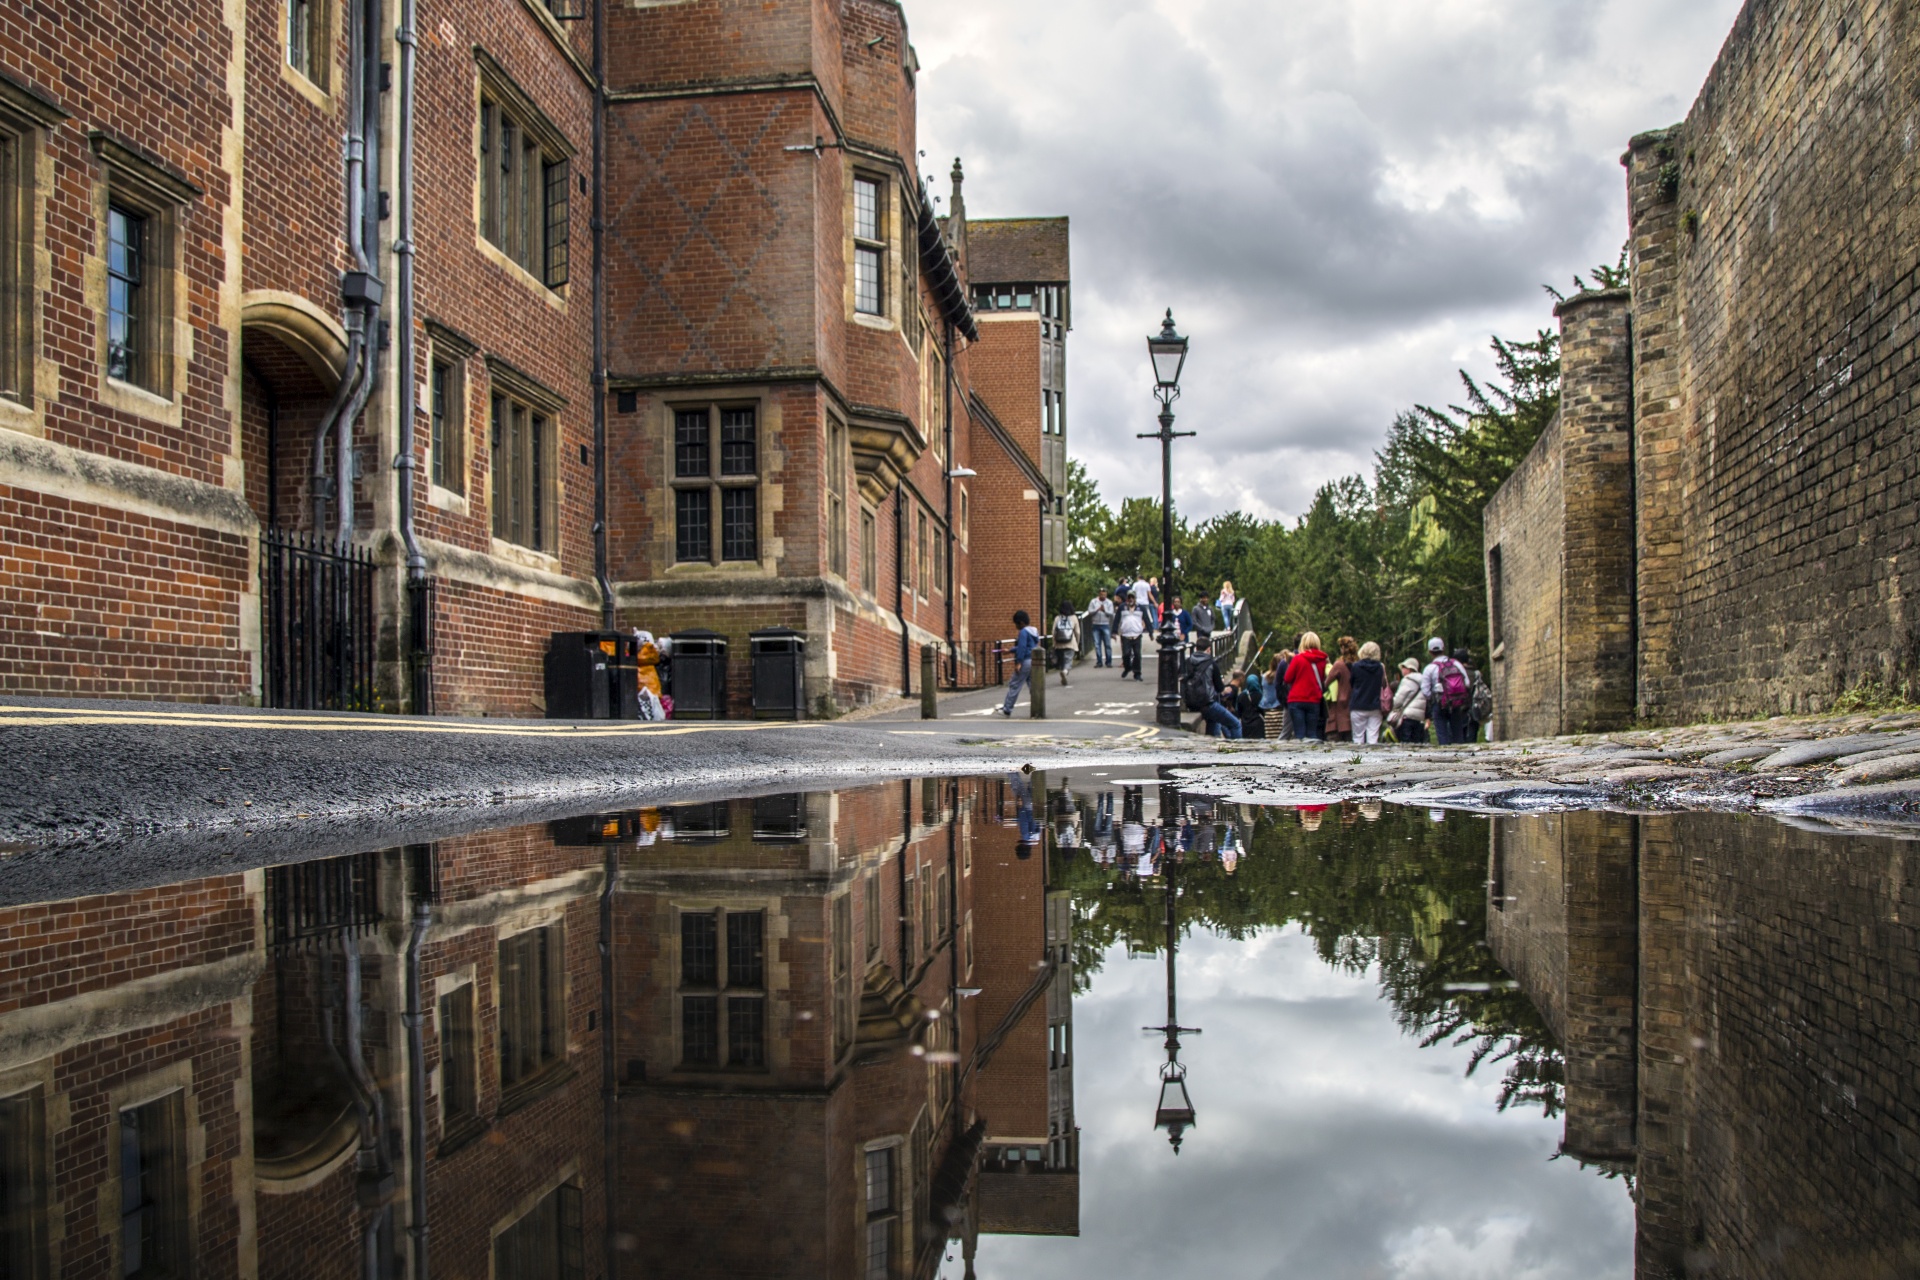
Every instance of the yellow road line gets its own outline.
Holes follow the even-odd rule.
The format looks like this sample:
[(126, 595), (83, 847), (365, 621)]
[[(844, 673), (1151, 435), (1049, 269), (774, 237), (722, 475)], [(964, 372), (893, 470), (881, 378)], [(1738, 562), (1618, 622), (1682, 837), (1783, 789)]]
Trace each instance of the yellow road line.
[(820, 726), (825, 722), (714, 722), (661, 725), (622, 722), (604, 725), (524, 723), (517, 725), (485, 725), (468, 722), (442, 722), (420, 719), (369, 720), (320, 718), (271, 718), (242, 715), (202, 716), (126, 714), (73, 716), (63, 714), (35, 715), (8, 714), (19, 709), (0, 707), (0, 726), (53, 727), (128, 725), (318, 732), (373, 733), (404, 733), (528, 737), (594, 737), (744, 732), (809, 725)]

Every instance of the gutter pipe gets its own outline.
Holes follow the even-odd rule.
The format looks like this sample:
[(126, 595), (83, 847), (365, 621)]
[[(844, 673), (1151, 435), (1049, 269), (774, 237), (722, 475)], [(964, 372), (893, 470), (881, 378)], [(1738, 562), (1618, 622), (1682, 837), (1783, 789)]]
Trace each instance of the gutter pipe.
[(432, 901), (423, 893), (414, 902), (412, 926), (405, 952), (406, 1009), (403, 1016), (407, 1037), (408, 1069), (408, 1124), (410, 1225), (407, 1230), (413, 1244), (413, 1280), (428, 1280), (429, 1272), (426, 1158), (426, 1076), (423, 1028), (426, 1014), (424, 1008), (420, 950), (431, 923)]
[(592, 272), (592, 330), (594, 377), (593, 446), (594, 478), (594, 516), (593, 531), (596, 581), (601, 594), (603, 630), (612, 631), (615, 626), (615, 595), (609, 578), (606, 399), (608, 395), (605, 334), (605, 293), (603, 244), (605, 227), (605, 125), (606, 101), (605, 0), (595, 0), (592, 43), (594, 108), (592, 113), (593, 187), (591, 230), (593, 259)]
[(396, 360), (397, 378), (405, 393), (398, 397), (398, 451), (392, 467), (399, 472), (398, 505), (400, 532), (406, 552), (407, 582), (417, 585), (426, 581), (426, 560), (418, 544), (415, 522), (415, 421), (418, 410), (414, 364), (413, 301), (413, 143), (416, 58), (416, 0), (401, 0), (399, 22), (395, 37), (398, 64), (397, 139), (395, 211)]

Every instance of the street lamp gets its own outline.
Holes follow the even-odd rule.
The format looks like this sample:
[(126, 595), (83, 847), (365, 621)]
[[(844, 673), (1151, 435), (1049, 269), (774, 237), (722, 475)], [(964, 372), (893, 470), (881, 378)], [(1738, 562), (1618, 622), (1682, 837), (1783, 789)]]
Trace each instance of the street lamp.
[(1173, 431), (1174, 416), (1170, 406), (1179, 395), (1179, 380), (1188, 348), (1188, 338), (1177, 334), (1169, 307), (1160, 333), (1147, 338), (1156, 383), (1155, 394), (1160, 402), (1159, 431), (1152, 433), (1139, 433), (1138, 438), (1158, 439), (1162, 445), (1163, 493), (1163, 549), (1161, 584), (1162, 618), (1159, 641), (1156, 721), (1161, 726), (1179, 727), (1181, 720), (1179, 685), (1180, 647), (1171, 608), (1174, 567), (1170, 468), (1172, 439), (1196, 433)]
[(1180, 1036), (1200, 1034), (1201, 1028), (1180, 1026), (1177, 1016), (1177, 949), (1178, 937), (1176, 872), (1182, 861), (1176, 838), (1168, 833), (1172, 830), (1170, 814), (1176, 819), (1182, 812), (1184, 803), (1176, 786), (1161, 787), (1160, 824), (1163, 841), (1159, 865), (1165, 896), (1165, 924), (1167, 1012), (1165, 1025), (1143, 1029), (1163, 1033), (1167, 1061), (1160, 1067), (1160, 1090), (1155, 1115), (1155, 1129), (1166, 1128), (1174, 1154), (1178, 1156), (1186, 1130), (1196, 1124), (1196, 1114), (1186, 1087), (1186, 1066), (1179, 1061)]

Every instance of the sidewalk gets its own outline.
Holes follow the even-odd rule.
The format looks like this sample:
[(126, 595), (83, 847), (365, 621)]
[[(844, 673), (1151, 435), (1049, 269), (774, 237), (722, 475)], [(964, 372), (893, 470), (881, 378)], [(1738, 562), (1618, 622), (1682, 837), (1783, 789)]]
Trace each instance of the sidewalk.
[(1023, 690), (1010, 720), (997, 714), (1005, 698), (1005, 685), (939, 696), (939, 721), (921, 721), (918, 701), (871, 717), (873, 723), (913, 720), (926, 726), (1003, 736), (1024, 726), (1056, 736), (1097, 738), (1125, 736), (1150, 737), (1165, 732), (1155, 725), (1154, 660), (1146, 661), (1143, 680), (1120, 679), (1117, 653), (1114, 667), (1105, 669), (1077, 661), (1064, 687), (1057, 671), (1046, 672), (1045, 719), (1032, 719), (1030, 690)]

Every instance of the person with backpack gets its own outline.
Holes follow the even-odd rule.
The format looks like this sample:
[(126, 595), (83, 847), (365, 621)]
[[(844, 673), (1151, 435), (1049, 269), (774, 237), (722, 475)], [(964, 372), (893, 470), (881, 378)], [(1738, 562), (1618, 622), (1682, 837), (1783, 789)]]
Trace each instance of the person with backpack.
[(1068, 601), (1064, 600), (1060, 604), (1053, 631), (1053, 647), (1059, 658), (1060, 684), (1069, 685), (1069, 673), (1082, 642), (1079, 621)]
[(1122, 680), (1131, 674), (1137, 681), (1141, 679), (1141, 661), (1142, 639), (1147, 630), (1146, 612), (1143, 607), (1129, 601), (1121, 606), (1116, 625), (1121, 650)]
[(1257, 671), (1238, 672), (1227, 683), (1235, 692), (1232, 709), (1241, 723), (1243, 738), (1266, 738), (1264, 713), (1261, 709), (1265, 683)]
[(1464, 665), (1447, 655), (1444, 641), (1437, 636), (1428, 641), (1431, 660), (1422, 673), (1422, 692), (1440, 745), (1454, 745), (1468, 741), (1469, 718), (1471, 711), (1471, 679)]
[(1042, 639), (1040, 632), (1030, 624), (1030, 618), (1026, 610), (1016, 610), (1012, 620), (1017, 629), (1013, 653), (1014, 669), (1009, 679), (1007, 691), (1001, 710), (1004, 716), (1011, 717), (1017, 697), (1032, 678), (1032, 660), (1034, 651)]
[(1208, 727), (1208, 734), (1234, 740), (1242, 738), (1241, 722), (1221, 700), (1227, 691), (1208, 639), (1195, 639), (1192, 653), (1183, 661), (1181, 687), (1183, 699), (1188, 710), (1199, 712)]
[(1493, 697), (1490, 685), (1475, 665), (1469, 648), (1463, 646), (1456, 651), (1455, 656), (1468, 673), (1470, 686), (1469, 717), (1468, 735), (1465, 741), (1476, 742), (1480, 740), (1482, 732), (1490, 723), (1493, 707)]
[(1348, 742), (1352, 740), (1351, 664), (1358, 659), (1358, 645), (1352, 636), (1341, 636), (1336, 642), (1337, 658), (1327, 669), (1324, 735), (1326, 740), (1336, 742)]
[(1349, 664), (1351, 740), (1356, 744), (1379, 744), (1380, 730), (1384, 718), (1383, 695), (1386, 672), (1381, 660), (1381, 651), (1377, 643), (1369, 641), (1359, 647), (1357, 659)]
[(1400, 680), (1393, 697), (1388, 719), (1396, 741), (1403, 744), (1424, 743), (1428, 741), (1426, 722), (1428, 704), (1422, 689), (1421, 668), (1417, 659), (1409, 657), (1399, 665)]
[(1096, 668), (1111, 667), (1112, 663), (1111, 635), (1115, 620), (1115, 601), (1109, 597), (1109, 591), (1103, 587), (1089, 603), (1084, 615), (1089, 630)]
[(1327, 687), (1326, 674), (1328, 660), (1317, 632), (1302, 632), (1296, 654), (1286, 669), (1285, 678), (1288, 716), (1294, 739), (1305, 740), (1322, 740), (1322, 711)]

